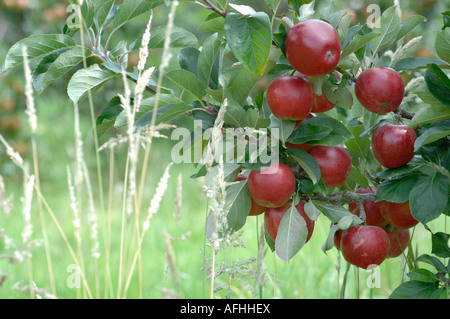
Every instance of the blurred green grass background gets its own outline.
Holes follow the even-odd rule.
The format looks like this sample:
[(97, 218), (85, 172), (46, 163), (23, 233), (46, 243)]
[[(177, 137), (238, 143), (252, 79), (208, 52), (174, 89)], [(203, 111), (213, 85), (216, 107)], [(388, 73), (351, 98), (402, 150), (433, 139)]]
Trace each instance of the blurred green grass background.
[[(162, 298), (176, 295), (183, 298), (208, 298), (209, 284), (204, 266), (204, 257), (210, 263), (211, 253), (204, 235), (204, 226), (209, 204), (202, 189), (202, 179), (191, 179), (195, 167), (189, 164), (171, 166), (168, 187), (158, 212), (152, 219), (142, 247), (143, 289), (145, 298)], [(334, 248), (325, 255), (320, 248), (328, 235), (329, 221), (322, 215), (316, 224), (311, 241), (287, 264), (267, 249), (264, 263), (267, 282), (260, 290), (249, 275), (238, 274), (234, 277), (221, 275), (215, 284), (225, 288), (217, 292), (216, 297), (249, 298), (253, 296), (267, 298), (339, 298), (338, 291), (345, 269), (345, 263)], [(35, 95), (38, 123), (37, 139), (42, 191), (74, 247), (73, 218), (67, 184), (67, 170), (74, 162), (73, 108), (66, 94), (67, 76), (57, 81), (41, 95)], [(68, 1), (46, 1), (25, 2), (2, 0), (0, 10), (0, 63), (2, 63), (7, 50), (14, 42), (32, 33), (57, 33), (61, 28), (67, 12), (60, 11), (68, 6)], [(29, 130), (24, 112), (25, 106), (23, 69), (18, 68), (0, 77), (0, 131), (30, 164)], [(116, 296), (119, 256), (121, 209), (114, 209), (112, 229), (111, 281), (105, 293), (104, 226), (98, 226), (101, 245), (97, 272), (93, 271), (94, 260), (90, 256), (91, 245), (87, 227), (84, 223), (83, 251), (88, 282), (95, 297)], [(384, 261), (380, 268), (380, 287), (372, 290), (366, 287), (372, 273), (351, 268), (347, 284), (346, 298), (362, 297), (387, 298), (394, 288), (400, 284), (403, 276), (401, 258)], [(0, 173), (5, 181), (7, 195), (14, 195), (14, 211), (8, 218), (0, 213), (0, 227), (20, 245), (23, 222), (21, 214), (23, 203), (23, 177), (19, 169), (14, 166), (0, 146)], [(53, 263), (57, 296), (61, 298), (74, 298), (84, 296), (82, 291), (68, 287), (67, 281), (71, 274), (68, 268), (73, 261), (54, 224), (46, 214), (46, 221)], [(257, 257), (259, 228), (263, 223), (263, 216), (249, 218), (241, 236), (246, 247), (227, 248), (218, 254), (216, 263), (225, 265)], [(154, 143), (148, 168), (149, 182), (145, 185), (147, 206), (168, 163), (172, 146), (177, 142), (169, 139), (156, 139)], [(15, 284), (26, 285), (28, 277), (26, 263), (16, 265), (9, 263), (7, 259), (0, 259), (0, 273), (7, 276), (0, 288), (0, 298), (28, 298), (28, 294), (11, 289)], [(405, 14), (419, 14), (427, 16), (434, 24), (416, 32), (426, 34), (427, 30), (436, 30), (442, 5), (432, 0), (400, 1)], [(201, 43), (205, 35), (197, 31), (196, 25), (208, 15), (208, 11), (188, 3), (181, 3), (175, 25), (187, 28), (198, 35)], [(83, 102), (80, 106), (82, 131), (87, 163), (92, 170), (91, 181), (96, 186), (95, 165), (88, 104)], [(38, 288), (50, 289), (44, 249), (42, 245), (32, 249), (33, 278)], [(122, 183), (127, 147), (116, 148), (115, 156), (114, 207), (121, 207)], [(94, 104), (98, 113), (107, 100), (122, 91), (122, 83), (118, 82), (106, 86), (94, 93)], [(164, 243), (164, 232), (173, 237), (172, 243), (180, 285), (176, 283), (166, 264), (166, 247)], [(414, 244), (418, 246), (417, 255), (430, 252), (431, 243), (427, 232), (419, 226), (414, 233)], [(116, 39), (130, 39), (144, 28), (147, 17), (140, 17), (117, 34)], [(182, 217), (177, 224), (174, 219), (177, 179), (179, 175), (182, 180)], [(101, 153), (105, 191), (109, 185), (109, 150)], [(42, 238), (39, 216), (33, 208), (34, 239)], [(154, 13), (154, 25), (165, 23), (167, 8)], [(139, 298), (136, 274), (130, 286), (128, 298)], [(432, 38), (424, 36), (421, 56), (433, 56), (428, 42)], [(440, 219), (429, 225), (435, 231), (443, 231), (445, 226)], [(191, 117), (182, 117), (173, 122), (179, 126), (190, 125)], [(158, 66), (159, 52), (155, 51), (149, 58)], [(364, 8), (369, 3), (361, 1), (348, 1)], [(0, 255), (5, 253), (4, 242), (0, 239)], [(100, 142), (105, 141), (116, 133), (110, 131)], [(247, 4), (261, 5), (261, 1), (246, 1)], [(391, 1), (380, 1), (381, 6), (392, 5)], [(345, 8), (347, 1), (337, 1)], [(101, 225), (106, 215), (99, 216)], [(340, 273), (336, 268), (339, 261)], [(97, 279), (100, 284), (95, 287)]]

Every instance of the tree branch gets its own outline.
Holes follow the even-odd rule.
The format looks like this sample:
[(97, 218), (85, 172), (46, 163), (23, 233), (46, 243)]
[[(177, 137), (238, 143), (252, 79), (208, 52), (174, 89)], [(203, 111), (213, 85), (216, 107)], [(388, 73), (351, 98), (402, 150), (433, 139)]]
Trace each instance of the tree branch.
[(409, 112), (401, 108), (398, 108), (398, 109), (394, 111), (394, 112), (398, 114), (403, 118), (410, 119), (410, 120), (414, 117), (415, 113)]
[(337, 194), (332, 194), (325, 196), (319, 193), (315, 193), (314, 195), (302, 195), (301, 198), (303, 200), (316, 200), (336, 204), (345, 204), (357, 202), (375, 201), (377, 199), (377, 195), (372, 193), (358, 193), (347, 191)]
[(218, 8), (213, 4), (212, 3), (210, 0), (205, 0), (203, 1), (207, 4), (208, 8), (209, 9), (215, 12), (224, 17), (226, 17), (227, 13), (226, 11), (223, 11)]

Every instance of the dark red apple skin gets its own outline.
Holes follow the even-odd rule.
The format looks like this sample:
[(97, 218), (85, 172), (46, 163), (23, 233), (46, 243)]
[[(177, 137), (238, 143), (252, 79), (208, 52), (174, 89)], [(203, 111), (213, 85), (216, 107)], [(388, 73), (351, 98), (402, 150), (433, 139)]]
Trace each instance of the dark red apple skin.
[(397, 109), (403, 100), (404, 92), (404, 86), (403, 81), (399, 73), (391, 68), (383, 67), (372, 67), (362, 72), (358, 77), (355, 83), (355, 94), (361, 105), (371, 112), (379, 114), (385, 114)]
[[(285, 143), (286, 148), (295, 148), (300, 149), (306, 152), (310, 152), (311, 151), (313, 147), (312, 145), (304, 144), (305, 143), (300, 144), (296, 144), (288, 142)], [(311, 113), (304, 118), (304, 119), (297, 121), (295, 127), (294, 126), (294, 131), (305, 121), (310, 118), (314, 117)]]
[(405, 229), (413, 227), (417, 225), (420, 222), (414, 218), (411, 213), (409, 205), (409, 202), (400, 203), (386, 202), (381, 202), (380, 208), (382, 213), (389, 221), (394, 227), (401, 229)]
[[(367, 201), (362, 203), (364, 208), (366, 218), (365, 223), (367, 225), (377, 226), (383, 228), (388, 225), (389, 221), (385, 218), (383, 213), (381, 212), (380, 205), (382, 203), (370, 201)], [(377, 190), (377, 186), (370, 186), (367, 188), (358, 189), (355, 193), (364, 194), (371, 193), (376, 194)], [(357, 203), (349, 203), (349, 211), (353, 213), (358, 216), (360, 216), (360, 212)]]
[[(268, 208), (265, 213), (265, 225), (267, 232), (272, 240), (275, 241), (277, 234), (280, 222), (287, 210), (291, 207), (291, 203), (288, 203), (283, 206), (276, 208)], [(300, 215), (304, 218), (308, 230), (308, 234), (305, 243), (309, 241), (314, 231), (315, 221), (311, 220), (307, 215), (304, 210), (305, 202), (301, 201), (295, 206)]]
[[(266, 207), (259, 205), (252, 199), (251, 209), (250, 210), (248, 214), (248, 216), (256, 216), (261, 214), (265, 212), (266, 208)], [(236, 177), (235, 181), (240, 181), (248, 179), (249, 173), (244, 173), (246, 174), (240, 174), (240, 175)]]
[(400, 167), (405, 165), (415, 156), (414, 148), (414, 144), (417, 138), (417, 136), (414, 130), (406, 125), (400, 125), (389, 123), (384, 123), (376, 128), (372, 136), (372, 150), (375, 157), (380, 164), (385, 167), (391, 169)]
[(282, 163), (277, 162), (272, 164), (267, 168), (261, 171), (253, 170), (250, 173), (248, 179), (248, 184), (251, 197), (256, 204), (266, 207), (279, 207), (288, 202), (295, 189), (295, 177), (290, 167)]
[(347, 179), (349, 173), (351, 169), (351, 159), (349, 155), (345, 149), (341, 146), (326, 146), (318, 145), (314, 146), (310, 153), (317, 161), (321, 172), (321, 176), (324, 181), (326, 187), (336, 187), (344, 184)]
[(410, 238), (410, 230), (408, 229), (401, 229), (395, 228), (391, 230), (385, 229), (386, 233), (387, 233), (390, 240), (390, 249), (387, 258), (393, 258), (397, 257), (401, 255), (408, 245)]
[(372, 265), (380, 265), (387, 257), (390, 247), (390, 240), (385, 230), (377, 226), (363, 225), (359, 225), (349, 228), (342, 236), (340, 245), (340, 249), (345, 260), (351, 264), (364, 269), (368, 269)]
[(310, 19), (301, 22), (293, 26), (288, 32), (286, 37), (285, 46), (286, 57), (293, 68), (299, 72), (311, 76), (321, 76), (329, 73), (334, 70), (339, 62), (341, 50), (339, 37), (335, 29), (329, 24), (323, 21), (315, 19)]
[(334, 108), (336, 104), (334, 104), (328, 100), (323, 92), (321, 93), (323, 94), (319, 95), (314, 94), (314, 101), (313, 105), (312, 110), (311, 112), (316, 113), (323, 113), (328, 111)]
[(282, 76), (284, 77), (279, 77), (272, 81), (267, 90), (266, 97), (268, 105), (273, 115), (281, 119), (288, 120), (299, 120), (303, 119), (310, 114), (313, 105), (314, 97), (312, 88), (309, 82), (302, 77), (298, 76)]

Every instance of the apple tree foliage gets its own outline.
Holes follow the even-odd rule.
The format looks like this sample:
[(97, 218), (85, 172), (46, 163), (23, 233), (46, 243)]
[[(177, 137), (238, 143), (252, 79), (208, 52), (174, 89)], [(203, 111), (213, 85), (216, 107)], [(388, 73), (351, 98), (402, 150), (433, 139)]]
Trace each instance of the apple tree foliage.
[[(429, 232), (432, 240), (432, 252), (414, 258), (408, 281), (399, 286), (392, 294), (391, 298), (446, 298), (450, 269), (450, 234), (431, 230), (427, 223), (450, 213), (449, 188), (450, 172), (450, 81), (448, 74), (450, 59), (450, 21), (448, 12), (443, 13), (442, 29), (433, 33), (437, 59), (409, 56), (407, 39), (410, 31), (424, 23), (424, 16), (413, 15), (402, 22), (394, 5), (383, 11), (378, 25), (351, 23), (351, 14), (331, 1), (312, 2), (297, 0), (286, 1), (265, 0), (266, 10), (259, 11), (249, 6), (232, 4), (224, 0), (200, 2), (210, 13), (204, 21), (198, 21), (198, 31), (205, 35), (202, 44), (195, 34), (176, 25), (170, 29), (170, 47), (179, 48), (178, 67), (165, 71), (155, 123), (166, 123), (178, 117), (190, 117), (202, 121), (203, 132), (213, 127), (218, 109), (226, 100), (227, 108), (224, 118), (224, 128), (247, 128), (273, 130), (279, 130), (280, 160), (292, 166), (297, 179), (297, 188), (292, 199), (306, 201), (305, 211), (313, 221), (323, 214), (334, 224), (323, 247), (324, 252), (333, 248), (333, 235), (336, 230), (363, 223), (363, 219), (352, 214), (347, 208), (348, 202), (364, 199), (354, 192), (371, 185), (379, 187), (375, 200), (401, 203), (409, 201), (412, 214)], [(27, 46), (28, 59), (36, 61), (33, 72), (33, 88), (39, 93), (65, 74), (72, 74), (67, 86), (67, 95), (73, 103), (81, 103), (90, 90), (95, 90), (109, 81), (122, 81), (122, 73), (127, 67), (129, 53), (139, 49), (143, 35), (119, 41), (111, 48), (109, 39), (121, 28), (138, 16), (146, 14), (160, 6), (169, 6), (173, 1), (125, 0), (117, 4), (115, 0), (84, 0), (80, 10), (85, 38), (85, 48), (80, 42), (80, 28), (65, 24), (60, 33), (31, 35), (15, 43), (7, 53), (0, 73), (4, 73), (23, 62), (22, 47)], [(305, 121), (298, 130), (294, 130), (295, 121), (279, 120), (271, 114), (265, 99), (265, 89), (258, 85), (263, 80), (270, 81), (280, 76), (294, 73), (285, 56), (284, 45), (287, 32), (292, 25), (307, 19), (322, 19), (338, 30), (342, 55), (336, 70), (341, 74), (340, 79), (331, 73), (316, 80), (329, 100), (336, 104), (335, 108)], [(398, 110), (385, 115), (374, 114), (363, 108), (354, 95), (354, 83), (360, 71), (373, 66), (387, 66), (415, 80), (421, 78), (417, 85), (410, 85)], [(415, 143), (416, 156), (406, 165), (395, 169), (385, 169), (375, 160), (370, 147), (371, 134), (378, 125), (386, 121), (391, 122), (400, 121), (415, 129), (418, 137)], [(320, 145), (343, 145), (352, 157), (352, 167), (346, 183), (340, 187), (325, 188), (317, 162), (306, 152), (284, 146), (286, 142)], [(274, 243), (267, 235), (266, 243), (280, 258), (288, 260), (295, 256), (304, 244), (307, 228), (293, 205), (280, 222), (279, 235)], [(250, 199), (247, 181), (230, 184), (227, 191), (229, 231), (237, 231), (245, 226)], [(97, 118), (97, 132), (99, 136), (112, 128), (119, 128), (126, 124), (120, 101), (117, 96), (105, 102)], [(148, 125), (154, 113), (157, 70), (147, 84), (147, 92), (136, 115), (136, 126)], [(242, 163), (224, 163), (225, 179), (232, 183), (241, 169), (259, 169), (259, 162), (253, 162), (248, 157)], [(151, 31), (148, 49), (162, 48), (169, 29), (156, 25)], [(208, 175), (204, 165), (198, 164), (192, 178)], [(138, 73), (136, 67), (125, 72), (129, 81), (137, 81)], [(81, 68), (84, 57), (96, 57), (91, 64)], [(421, 263), (429, 264), (432, 268), (421, 267)], [(206, 233), (212, 231), (207, 224)]]

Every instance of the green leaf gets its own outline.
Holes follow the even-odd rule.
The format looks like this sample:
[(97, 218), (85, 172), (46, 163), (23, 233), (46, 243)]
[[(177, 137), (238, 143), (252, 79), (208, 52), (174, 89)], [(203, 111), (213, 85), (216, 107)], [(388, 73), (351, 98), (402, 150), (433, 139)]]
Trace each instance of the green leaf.
[(412, 120), (408, 124), (408, 126), (413, 128), (417, 126), (445, 120), (450, 118), (450, 110), (445, 107), (440, 108), (436, 106), (428, 105), (423, 105), (415, 114)]
[(182, 88), (191, 93), (192, 95), (201, 100), (204, 94), (204, 88), (202, 84), (198, 78), (192, 73), (186, 70), (180, 69), (176, 69), (178, 70), (173, 70), (167, 73), (166, 77), (178, 85)]
[(98, 117), (96, 121), (97, 129), (97, 133), (99, 137), (100, 137), (115, 124), (115, 121), (117, 117), (123, 110), (120, 99), (117, 95), (110, 100), (102, 110)]
[(447, 272), (447, 269), (440, 259), (434, 256), (431, 256), (427, 254), (423, 254), (416, 258), (417, 261), (424, 262), (435, 267), (439, 272)]
[(435, 41), (435, 50), (438, 56), (443, 60), (448, 63), (450, 63), (450, 29), (446, 29), (438, 32)]
[(374, 28), (374, 32), (379, 32), (381, 36), (376, 38), (371, 41), (372, 47), (374, 50), (374, 55), (381, 51), (386, 49), (395, 43), (400, 29), (400, 19), (395, 10), (395, 6), (392, 6), (384, 11), (380, 19), (380, 28)]
[(260, 76), (248, 71), (248, 69), (241, 67), (237, 74), (233, 79), (228, 90), (227, 94), (230, 94), (232, 100), (238, 104), (243, 105), (247, 100), (247, 99), (260, 78)]
[(351, 227), (365, 222), (357, 216), (353, 214), (348, 210), (342, 206), (318, 201), (313, 202), (318, 210), (319, 209), (332, 223), (337, 224), (344, 218), (345, 219), (351, 218), (351, 223), (346, 223), (346, 226)]
[(271, 114), (269, 118), (270, 118), (270, 127), (271, 129), (275, 128), (279, 129), (279, 133), (280, 135), (279, 137), (283, 144), (284, 143), (285, 143), (294, 130), (296, 123), (295, 121), (284, 120), (280, 119), (272, 114)]
[(405, 57), (407, 58), (403, 58), (396, 62), (396, 63), (392, 68), (397, 71), (408, 70), (413, 70), (423, 68), (427, 68), (428, 64), (433, 63), (438, 65), (445, 66), (449, 67), (450, 65), (447, 63), (441, 60), (429, 58), (417, 57)]
[(432, 283), (428, 282), (414, 281), (409, 281), (402, 284), (395, 289), (389, 297), (389, 299), (433, 299), (438, 298), (442, 292), (437, 282)]
[(434, 64), (430, 64), (427, 69), (425, 75), (425, 81), (429, 91), (433, 96), (437, 100), (445, 106), (450, 107), (450, 80), (446, 74), (440, 69), (438, 65)]
[(377, 201), (385, 201), (399, 203), (403, 203), (409, 200), (411, 191), (418, 181), (420, 176), (417, 174), (409, 174), (395, 177), (384, 181), (378, 186), (377, 195)]
[(198, 28), (199, 31), (208, 32), (212, 32), (223, 31), (224, 29), (224, 24), (225, 20), (222, 16), (215, 12), (213, 12), (207, 17), (205, 21), (200, 24)]
[(27, 56), (29, 60), (47, 55), (48, 54), (62, 48), (75, 46), (74, 40), (69, 36), (61, 34), (34, 34), (23, 39), (15, 43), (7, 52), (1, 72), (2, 73), (22, 63), (23, 61), (22, 49), (25, 45), (27, 48)]
[[(170, 35), (170, 46), (174, 48), (178, 47), (182, 48), (187, 47), (198, 47), (198, 40), (196, 36), (191, 32), (179, 27), (174, 26), (171, 30)], [(148, 46), (150, 48), (163, 48), (167, 30), (165, 26), (156, 26), (151, 28), (151, 35), (150, 40)], [(140, 47), (142, 36), (137, 42), (135, 46)]]
[(415, 28), (418, 25), (424, 21), (425, 17), (419, 15), (416, 15), (409, 17), (406, 21), (400, 24), (400, 29), (397, 35), (395, 43), (396, 42), (397, 42), (401, 39), (409, 32)]
[(103, 27), (115, 3), (115, 0), (93, 0), (93, 2), (95, 6), (95, 11), (94, 22), (97, 26), (97, 30), (101, 30)]
[(245, 112), (245, 115), (242, 120), (242, 126), (245, 127), (256, 128), (254, 129), (267, 128), (270, 124), (270, 119), (268, 119), (261, 117), (259, 113), (256, 109), (250, 108)]
[(333, 86), (325, 82), (322, 88), (323, 88), (323, 92), (329, 101), (334, 104), (344, 108), (349, 109), (352, 107), (353, 103), (353, 97), (351, 92), (349, 88), (347, 87), (340, 88), (336, 86)]
[(364, 35), (356, 34), (352, 39), (350, 42), (341, 53), (340, 61), (341, 61), (354, 52), (363, 47), (368, 43), (373, 40), (381, 36), (381, 32), (371, 32), (369, 33)]
[(319, 145), (334, 146), (342, 144), (346, 139), (351, 138), (351, 134), (345, 125), (340, 121), (328, 116), (316, 116), (305, 121), (296, 129), (288, 139), (288, 141), (297, 144), (306, 143), (312, 145)]
[(416, 140), (414, 144), (414, 150), (416, 151), (423, 146), (438, 140), (445, 137), (450, 136), (450, 122), (448, 121), (442, 121), (444, 122), (439, 122), (435, 125), (425, 130)]
[[(198, 57), (198, 64), (197, 69), (198, 73), (198, 77), (204, 88), (207, 88), (209, 85), (211, 77), (213, 73), (213, 69), (220, 49), (221, 41), (217, 33), (215, 33), (206, 39)], [(213, 83), (217, 84), (218, 80), (219, 79), (212, 79)]]
[[(83, 48), (79, 47), (72, 48), (74, 49), (65, 48), (55, 51), (43, 58), (33, 72), (33, 84), (37, 92), (40, 93), (49, 85), (83, 61)], [(84, 54), (87, 58), (92, 54), (89, 49), (85, 48), (84, 50)]]
[(96, 11), (95, 4), (90, 0), (86, 0), (88, 1), (84, 1), (81, 7), (81, 14), (83, 22), (83, 24), (88, 31), (94, 21), (95, 9)]
[(248, 189), (248, 185), (247, 180), (245, 180), (229, 186), (226, 192), (226, 201), (231, 204), (227, 216), (229, 226), (232, 230), (237, 231), (245, 225), (247, 217), (251, 207), (252, 200)]
[(198, 57), (200, 53), (200, 51), (195, 48), (191, 47), (184, 47), (180, 52), (178, 56), (178, 62), (181, 68), (190, 72), (197, 76), (198, 62)]
[(288, 261), (299, 252), (305, 243), (308, 234), (308, 230), (304, 219), (297, 210), (293, 202), (290, 208), (285, 213), (280, 222), (275, 241), (275, 253), (282, 259)]
[(72, 77), (68, 83), (67, 92), (72, 102), (77, 103), (82, 99), (89, 90), (96, 88), (117, 75), (115, 72), (109, 70), (101, 69), (98, 64), (93, 64), (87, 68), (78, 70)]
[(432, 254), (433, 254), (439, 257), (446, 258), (450, 257), (450, 235), (442, 232), (439, 232), (432, 235)]
[(419, 268), (412, 271), (407, 274), (410, 279), (414, 281), (427, 282), (431, 283), (435, 283), (439, 280), (436, 274), (426, 269), (423, 269)]
[[(155, 124), (165, 123), (179, 116), (184, 114), (194, 108), (190, 105), (185, 103), (173, 104), (171, 104), (158, 108), (157, 113), (156, 122)], [(145, 126), (150, 124), (153, 116), (153, 109), (140, 116), (136, 123), (137, 127)]]
[[(412, 216), (424, 224), (439, 217), (446, 208), (449, 195), (449, 178), (437, 172), (433, 175), (422, 175), (418, 178), (410, 192), (409, 197), (409, 204)], [(378, 195), (380, 191), (378, 187)]]
[(162, 4), (164, 2), (160, 1), (138, 0), (124, 0), (123, 2), (117, 10), (113, 21), (113, 29), (119, 28), (126, 23), (131, 20)]
[(319, 166), (315, 158), (308, 153), (299, 149), (292, 148), (288, 148), (288, 152), (297, 162), (308, 175), (313, 183), (313, 184), (317, 184), (321, 177), (321, 174)]
[(237, 13), (228, 13), (225, 22), (225, 35), (229, 46), (236, 59), (251, 71), (258, 75), (262, 75), (269, 59), (272, 41), (271, 23), (267, 14), (263, 12), (257, 12), (245, 16)]

